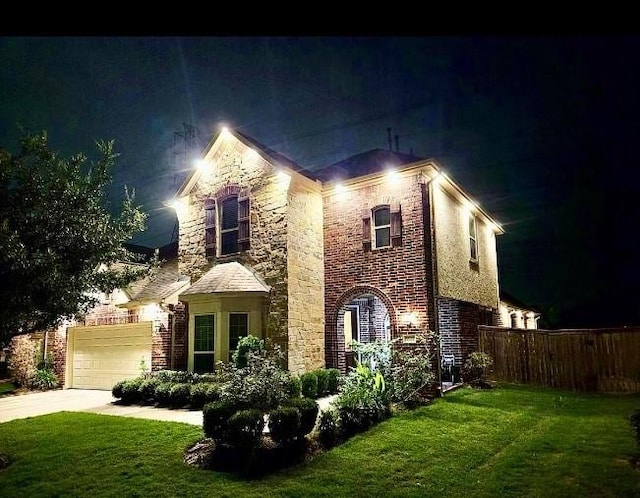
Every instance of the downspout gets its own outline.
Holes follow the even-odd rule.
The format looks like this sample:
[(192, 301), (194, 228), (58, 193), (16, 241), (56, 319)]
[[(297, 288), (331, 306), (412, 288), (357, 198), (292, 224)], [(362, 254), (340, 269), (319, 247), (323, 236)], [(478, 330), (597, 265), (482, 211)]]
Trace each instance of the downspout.
[(445, 395), (442, 389), (441, 342), (439, 324), (438, 301), (437, 302), (438, 290), (436, 247), (435, 216), (433, 198), (433, 181), (437, 176), (429, 180), (425, 185), (427, 197), (429, 205), (429, 228), (430, 246), (432, 290), (432, 301), (434, 321), (434, 331), (437, 342), (436, 352), (437, 372), (437, 377), (441, 396)]

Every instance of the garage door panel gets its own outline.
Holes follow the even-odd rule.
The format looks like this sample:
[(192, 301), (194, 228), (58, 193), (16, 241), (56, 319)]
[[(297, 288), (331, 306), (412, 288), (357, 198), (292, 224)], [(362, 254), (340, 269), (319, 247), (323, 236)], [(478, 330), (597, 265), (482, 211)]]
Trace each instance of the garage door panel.
[(121, 380), (138, 376), (140, 372), (141, 361), (151, 365), (152, 327), (151, 321), (143, 323), (93, 327), (75, 327), (70, 329), (69, 339), (73, 346), (72, 356), (71, 387), (77, 388), (100, 389), (110, 390), (115, 383)]

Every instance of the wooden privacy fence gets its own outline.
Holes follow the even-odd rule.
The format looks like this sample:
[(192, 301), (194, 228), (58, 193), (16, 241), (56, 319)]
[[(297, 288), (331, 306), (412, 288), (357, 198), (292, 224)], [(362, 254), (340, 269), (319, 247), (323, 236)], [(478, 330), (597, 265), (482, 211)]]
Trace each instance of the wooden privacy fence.
[(533, 384), (579, 391), (624, 392), (640, 392), (640, 327), (609, 329), (552, 330), (530, 330), (483, 326), (479, 326), (479, 349), (491, 355), (494, 361), (492, 377), (499, 381)]

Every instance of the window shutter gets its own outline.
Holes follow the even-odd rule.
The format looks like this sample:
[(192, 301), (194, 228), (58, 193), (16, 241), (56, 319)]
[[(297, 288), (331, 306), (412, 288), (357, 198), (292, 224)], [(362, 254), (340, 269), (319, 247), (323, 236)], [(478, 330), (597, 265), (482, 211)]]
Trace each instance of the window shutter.
[(362, 214), (362, 241), (363, 247), (365, 251), (371, 251), (371, 214), (370, 210), (364, 210)]
[(207, 199), (205, 202), (205, 253), (207, 257), (216, 257), (216, 207), (214, 199)]
[(391, 229), (391, 238), (392, 246), (400, 246), (402, 243), (402, 222), (401, 209), (399, 204), (395, 204), (390, 207)]
[(240, 251), (247, 251), (250, 247), (250, 188), (245, 188), (238, 193), (238, 243)]

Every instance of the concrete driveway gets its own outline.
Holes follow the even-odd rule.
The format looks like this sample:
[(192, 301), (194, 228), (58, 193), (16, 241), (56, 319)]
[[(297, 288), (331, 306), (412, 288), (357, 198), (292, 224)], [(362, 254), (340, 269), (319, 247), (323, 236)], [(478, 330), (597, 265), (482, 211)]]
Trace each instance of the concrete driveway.
[(202, 410), (171, 409), (132, 405), (128, 406), (114, 404), (114, 399), (110, 391), (71, 389), (66, 390), (57, 390), (2, 397), (0, 399), (0, 423), (6, 422), (16, 419), (20, 419), (64, 411), (86, 412), (110, 415), (131, 417), (165, 421), (181, 422), (196, 425), (202, 425)]

